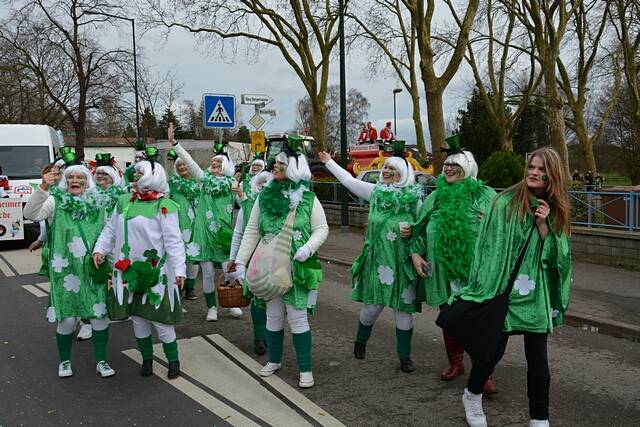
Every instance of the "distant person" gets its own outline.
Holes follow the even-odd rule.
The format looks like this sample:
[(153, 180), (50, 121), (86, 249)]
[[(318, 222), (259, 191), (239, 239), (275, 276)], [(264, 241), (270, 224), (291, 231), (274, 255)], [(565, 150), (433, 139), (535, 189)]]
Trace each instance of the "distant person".
[(599, 189), (602, 188), (606, 180), (606, 178), (600, 174), (598, 174), (594, 179), (594, 186)]
[(391, 123), (389, 120), (386, 124), (385, 128), (382, 129), (380, 133), (380, 139), (384, 142), (389, 141), (393, 141), (395, 140), (395, 136), (391, 128), (392, 121)]
[(368, 136), (368, 131), (367, 127), (365, 123), (361, 123), (361, 131), (358, 137), (357, 141), (359, 144), (363, 144), (367, 142)]
[(0, 198), (8, 198), (9, 196), (8, 191), (10, 187), (9, 178), (5, 174), (4, 176), (2, 168), (0, 165)]
[(575, 169), (572, 177), (572, 181), (577, 182), (582, 181), (582, 177), (578, 170), (579, 169)]
[(592, 191), (594, 182), (594, 179), (591, 170), (588, 170), (584, 177), (584, 182), (585, 190), (588, 191)]
[(375, 128), (372, 124), (372, 122), (367, 122), (367, 141), (371, 143), (374, 143), (378, 138), (377, 130)]

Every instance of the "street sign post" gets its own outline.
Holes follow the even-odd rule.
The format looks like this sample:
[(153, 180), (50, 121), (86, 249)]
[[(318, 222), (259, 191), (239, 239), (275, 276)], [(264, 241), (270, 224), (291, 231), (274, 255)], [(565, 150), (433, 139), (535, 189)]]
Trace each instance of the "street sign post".
[(264, 125), (266, 122), (263, 117), (257, 113), (253, 115), (249, 121), (250, 124), (256, 128), (256, 130), (260, 130)]
[(263, 106), (269, 104), (274, 100), (270, 96), (266, 95), (258, 94), (241, 94), (241, 103), (245, 105), (258, 105), (262, 104)]
[(205, 128), (222, 129), (236, 127), (235, 106), (235, 95), (213, 94), (203, 94), (204, 112), (203, 120)]
[(267, 115), (272, 117), (276, 117), (277, 115), (277, 110), (273, 109), (270, 109), (262, 108), (257, 112), (262, 115)]
[(253, 153), (260, 152), (266, 152), (266, 139), (264, 131), (250, 131), (251, 141), (251, 149)]

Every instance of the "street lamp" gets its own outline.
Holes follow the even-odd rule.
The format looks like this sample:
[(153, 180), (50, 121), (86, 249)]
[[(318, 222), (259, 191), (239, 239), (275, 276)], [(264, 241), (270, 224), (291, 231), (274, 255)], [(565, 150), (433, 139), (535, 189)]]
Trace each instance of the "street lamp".
[(138, 86), (137, 65), (136, 43), (135, 30), (135, 19), (107, 13), (99, 11), (89, 10), (85, 10), (84, 13), (88, 15), (96, 15), (109, 17), (117, 19), (126, 20), (131, 22), (132, 31), (133, 51), (134, 77), (135, 108), (136, 112), (136, 140), (139, 140), (140, 136), (139, 104)]
[(394, 134), (397, 138), (396, 114), (396, 95), (401, 92), (402, 92), (402, 89), (400, 88), (394, 88), (393, 91), (394, 111)]
[[(341, 166), (346, 169), (347, 165), (347, 138), (346, 115), (346, 102), (345, 49), (344, 20), (344, 0), (339, 0), (338, 4), (339, 12), (339, 41), (340, 73), (340, 123), (341, 145)], [(341, 188), (341, 227), (343, 231), (348, 230), (349, 224), (348, 197), (348, 191), (343, 185)]]

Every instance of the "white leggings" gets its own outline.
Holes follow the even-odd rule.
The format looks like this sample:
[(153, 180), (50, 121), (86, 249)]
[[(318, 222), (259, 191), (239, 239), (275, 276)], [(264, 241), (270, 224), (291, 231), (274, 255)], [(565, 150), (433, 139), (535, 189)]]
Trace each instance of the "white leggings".
[(199, 265), (187, 262), (186, 265), (186, 275), (187, 279), (193, 279), (197, 278), (198, 273), (199, 269)]
[(175, 326), (148, 320), (138, 316), (131, 316), (135, 337), (142, 339), (151, 336), (151, 325), (152, 323), (161, 342), (166, 343), (170, 343), (176, 340), (176, 335), (174, 327)]
[[(74, 333), (75, 329), (78, 319), (77, 317), (68, 317), (60, 320), (57, 324), (57, 333), (64, 335), (68, 335)], [(100, 331), (104, 330), (108, 328), (109, 323), (107, 319), (90, 319), (92, 330), (96, 331)]]
[(310, 327), (308, 321), (306, 308), (302, 309), (297, 309), (283, 302), (282, 296), (278, 296), (266, 302), (266, 314), (267, 316), (266, 327), (268, 331), (276, 332), (284, 329), (286, 316), (290, 327), (291, 333), (298, 334), (306, 332), (310, 330)]
[[(384, 306), (375, 304), (364, 304), (359, 316), (360, 322), (366, 326), (372, 326), (383, 310)], [(413, 328), (413, 318), (412, 314), (393, 309), (396, 327), (401, 330), (409, 330)]]
[(216, 272), (214, 268), (214, 262), (201, 262), (200, 264), (203, 276), (203, 289), (204, 293), (211, 293), (215, 292), (215, 284)]

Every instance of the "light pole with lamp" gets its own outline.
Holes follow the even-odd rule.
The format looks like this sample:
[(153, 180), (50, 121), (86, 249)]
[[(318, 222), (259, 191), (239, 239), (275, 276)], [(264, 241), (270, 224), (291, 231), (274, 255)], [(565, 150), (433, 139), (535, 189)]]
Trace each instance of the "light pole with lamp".
[(99, 11), (87, 10), (83, 12), (88, 15), (95, 15), (109, 17), (117, 19), (126, 20), (131, 22), (132, 31), (133, 51), (134, 77), (135, 108), (136, 112), (136, 140), (140, 140), (140, 131), (139, 108), (138, 82), (137, 69), (136, 37), (135, 36), (135, 19), (107, 13)]
[(396, 116), (396, 95), (401, 92), (402, 92), (402, 89), (400, 88), (397, 88), (393, 89), (393, 95), (394, 115), (394, 134), (397, 139), (397, 135)]

